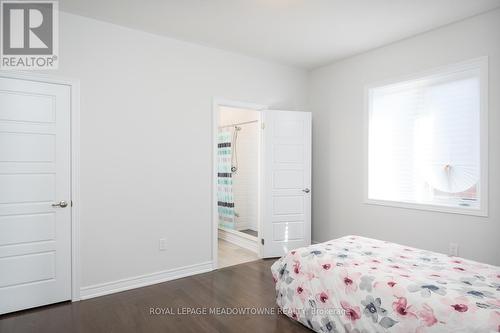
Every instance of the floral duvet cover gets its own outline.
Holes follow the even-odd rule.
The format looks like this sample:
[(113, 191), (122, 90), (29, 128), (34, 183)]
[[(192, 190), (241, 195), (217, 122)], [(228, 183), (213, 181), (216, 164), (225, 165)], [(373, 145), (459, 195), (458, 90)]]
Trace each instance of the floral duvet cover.
[(317, 332), (440, 332), (500, 332), (500, 268), (472, 261), (382, 241), (356, 236), (347, 236), (334, 240), (298, 249), (290, 252), (273, 264), (271, 269), (276, 285), (277, 303), (286, 315)]

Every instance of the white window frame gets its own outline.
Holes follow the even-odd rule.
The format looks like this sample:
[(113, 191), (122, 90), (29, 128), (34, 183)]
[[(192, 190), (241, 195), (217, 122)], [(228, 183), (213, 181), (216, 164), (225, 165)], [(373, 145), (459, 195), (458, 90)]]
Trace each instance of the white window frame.
[[(484, 217), (488, 217), (488, 118), (488, 57), (485, 56), (458, 63), (437, 68), (427, 71), (370, 84), (365, 87), (364, 95), (365, 99), (364, 132), (364, 203), (371, 205), (380, 205), (384, 206), (429, 211), (477, 216)], [(369, 179), (369, 132), (370, 110), (370, 91), (375, 88), (407, 81), (419, 79), (425, 77), (456, 71), (467, 70), (473, 68), (479, 68), (480, 72), (480, 170), (480, 178), (479, 187), (480, 205), (479, 209), (455, 207), (451, 207), (429, 204), (411, 203), (396, 201), (391, 201), (376, 199), (370, 199), (368, 195)]]

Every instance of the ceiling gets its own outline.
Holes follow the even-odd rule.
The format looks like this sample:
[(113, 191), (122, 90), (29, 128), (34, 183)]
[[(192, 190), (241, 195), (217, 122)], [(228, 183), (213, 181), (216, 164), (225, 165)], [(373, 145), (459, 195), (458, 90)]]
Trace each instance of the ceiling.
[(500, 0), (139, 0), (60, 0), (60, 10), (174, 38), (305, 68), (313, 68), (427, 31), (492, 9), (500, 6)]

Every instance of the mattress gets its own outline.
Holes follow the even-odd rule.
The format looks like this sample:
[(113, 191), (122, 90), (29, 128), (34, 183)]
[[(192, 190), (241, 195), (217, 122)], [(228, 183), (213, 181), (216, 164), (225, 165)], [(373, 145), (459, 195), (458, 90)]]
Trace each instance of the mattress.
[(317, 332), (418, 332), (500, 332), (500, 268), (490, 265), (378, 240), (355, 236), (348, 236), (291, 251), (274, 263), (271, 268), (276, 288), (278, 306), (284, 314)]

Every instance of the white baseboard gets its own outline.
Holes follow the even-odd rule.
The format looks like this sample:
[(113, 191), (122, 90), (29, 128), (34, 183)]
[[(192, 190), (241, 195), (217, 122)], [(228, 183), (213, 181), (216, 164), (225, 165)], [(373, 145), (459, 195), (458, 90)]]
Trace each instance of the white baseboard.
[(155, 284), (193, 275), (210, 271), (213, 269), (211, 261), (203, 263), (180, 267), (174, 269), (161, 271), (153, 273), (99, 284), (83, 287), (80, 290), (81, 300), (110, 294)]
[(218, 236), (219, 238), (246, 249), (247, 249), (253, 252), (258, 253), (259, 250), (258, 245), (258, 240), (256, 237), (232, 230), (228, 230), (219, 228), (218, 231)]

